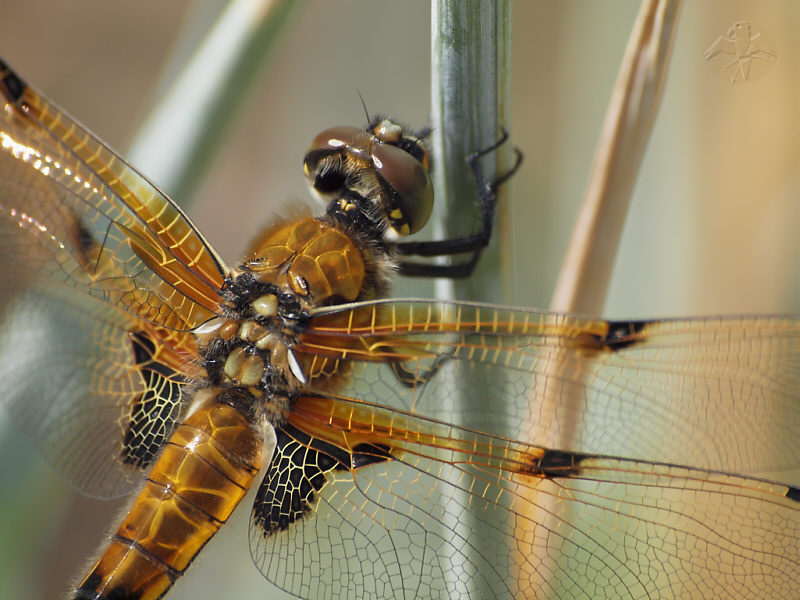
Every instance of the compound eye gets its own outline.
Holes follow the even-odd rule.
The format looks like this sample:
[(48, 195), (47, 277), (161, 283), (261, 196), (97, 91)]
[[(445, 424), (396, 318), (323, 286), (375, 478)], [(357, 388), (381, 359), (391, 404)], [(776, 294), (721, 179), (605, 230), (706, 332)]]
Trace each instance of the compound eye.
[(370, 138), (364, 131), (354, 127), (342, 126), (327, 129), (319, 133), (314, 139), (308, 149), (306, 154), (322, 150), (333, 151), (340, 151), (355, 145), (359, 145), (363, 146)]
[(373, 146), (372, 159), (377, 172), (391, 187), (396, 194), (394, 199), (395, 205), (384, 207), (393, 230), (400, 235), (409, 235), (417, 232), (426, 224), (431, 215), (433, 204), (433, 188), (429, 175), (421, 163), (405, 151), (387, 143)]

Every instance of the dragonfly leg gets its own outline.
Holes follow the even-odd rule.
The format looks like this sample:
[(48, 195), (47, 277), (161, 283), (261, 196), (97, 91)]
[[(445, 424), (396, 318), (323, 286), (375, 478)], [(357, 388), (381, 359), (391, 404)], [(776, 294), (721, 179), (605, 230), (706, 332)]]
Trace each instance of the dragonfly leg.
[(497, 189), (516, 172), (522, 161), (522, 153), (515, 148), (515, 161), (510, 169), (493, 180), (488, 180), (479, 159), (494, 151), (508, 140), (508, 133), (503, 131), (502, 136), (491, 146), (467, 156), (467, 162), (472, 170), (477, 184), (481, 217), (481, 226), (479, 231), (471, 235), (446, 240), (415, 242), (402, 242), (395, 245), (395, 249), (403, 256), (409, 255), (426, 257), (449, 256), (468, 253), (472, 254), (467, 260), (450, 264), (435, 264), (399, 259), (399, 273), (408, 276), (462, 278), (468, 277), (473, 271), (482, 251), (488, 244), (491, 238), (497, 202)]
[(391, 368), (397, 379), (402, 384), (411, 389), (423, 386), (438, 373), (441, 368), (447, 361), (451, 359), (454, 353), (454, 349), (450, 349), (447, 353), (444, 353), (435, 358), (430, 366), (422, 370), (416, 369), (410, 369), (405, 366), (406, 363), (398, 362), (391, 363)]

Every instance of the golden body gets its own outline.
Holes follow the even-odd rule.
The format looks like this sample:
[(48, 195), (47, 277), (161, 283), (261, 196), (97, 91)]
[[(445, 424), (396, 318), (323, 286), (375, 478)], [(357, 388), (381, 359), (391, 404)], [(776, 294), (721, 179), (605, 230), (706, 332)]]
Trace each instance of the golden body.
[(83, 598), (134, 598), (142, 600), (155, 600), (163, 596), (207, 542), (227, 520), (253, 482), (261, 463), (263, 442), (260, 432), (256, 432), (240, 413), (228, 405), (213, 401), (195, 412), (174, 432), (147, 478), (144, 487), (100, 558), (79, 587)]

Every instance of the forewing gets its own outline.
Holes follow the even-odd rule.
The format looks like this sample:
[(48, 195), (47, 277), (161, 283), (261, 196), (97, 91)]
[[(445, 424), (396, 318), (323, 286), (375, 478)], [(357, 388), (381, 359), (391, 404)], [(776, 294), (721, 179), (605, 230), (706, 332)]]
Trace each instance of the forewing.
[(800, 466), (800, 404), (797, 393), (800, 376), (800, 320), (794, 317), (724, 317), (658, 321), (610, 322), (559, 314), (462, 303), (423, 301), (384, 301), (319, 310), (294, 350), (315, 386), (333, 385), (339, 393), (518, 440), (572, 452), (623, 456), (732, 472), (790, 468)]
[(767, 481), (657, 463), (553, 451), (390, 410), (353, 399), (331, 397), (299, 398), (278, 436), (278, 446), (252, 511), (251, 551), (258, 568), (276, 585), (303, 598), (605, 598), (785, 598), (800, 586), (800, 490)]
[(227, 268), (179, 208), (105, 145), (25, 83), (0, 60), (0, 91), (5, 104), (0, 120), (0, 251), (20, 285), (25, 278), (49, 277), (153, 323), (171, 329), (188, 330), (211, 317), (219, 308), (219, 294)]

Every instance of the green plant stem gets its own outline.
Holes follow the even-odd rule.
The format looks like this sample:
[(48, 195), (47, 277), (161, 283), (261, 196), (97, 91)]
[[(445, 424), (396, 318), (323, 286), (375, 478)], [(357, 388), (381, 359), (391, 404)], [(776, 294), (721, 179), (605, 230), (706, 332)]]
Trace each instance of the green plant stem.
[[(435, 0), (432, 5), (432, 81), (433, 169), (437, 203), (434, 219), (438, 226), (437, 237), (456, 237), (474, 232), (479, 226), (475, 180), (466, 162), (467, 155), (492, 145), (509, 126), (511, 10), (509, 0)], [(502, 273), (509, 272), (505, 262), (511, 258), (511, 252), (499, 249), (510, 242), (501, 221), (493, 233), (494, 242), (481, 258), (477, 271), (472, 277), (454, 284), (437, 286), (438, 295), (499, 302), (501, 298)], [(490, 181), (503, 168), (508, 149), (507, 144), (482, 161)]]

